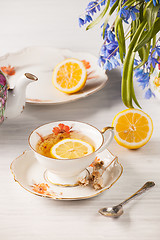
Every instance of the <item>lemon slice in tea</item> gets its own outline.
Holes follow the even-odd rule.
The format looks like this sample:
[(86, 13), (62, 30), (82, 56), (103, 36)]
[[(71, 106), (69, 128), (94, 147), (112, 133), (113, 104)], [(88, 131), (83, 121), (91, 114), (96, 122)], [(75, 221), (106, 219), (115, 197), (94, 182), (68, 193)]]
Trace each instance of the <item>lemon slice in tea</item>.
[(93, 146), (86, 142), (82, 140), (78, 139), (70, 139), (68, 138), (61, 141), (54, 145), (51, 149), (51, 153), (52, 157), (59, 159), (71, 159), (80, 158), (85, 156), (93, 152), (94, 150)]

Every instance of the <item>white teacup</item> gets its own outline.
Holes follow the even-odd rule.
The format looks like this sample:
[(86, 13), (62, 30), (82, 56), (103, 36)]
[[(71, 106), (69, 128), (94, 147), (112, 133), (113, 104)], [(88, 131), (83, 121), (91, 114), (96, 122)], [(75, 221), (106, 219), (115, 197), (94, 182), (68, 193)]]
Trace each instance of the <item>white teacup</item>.
[[(76, 184), (78, 176), (82, 175), (84, 170), (93, 162), (97, 154), (101, 152), (109, 145), (113, 138), (114, 134), (113, 127), (106, 127), (100, 131), (95, 127), (86, 123), (74, 121), (61, 121), (57, 122), (52, 122), (41, 126), (37, 128), (30, 134), (29, 139), (29, 144), (31, 148), (34, 152), (37, 159), (47, 170), (45, 175), (49, 180), (51, 182), (58, 185), (72, 185)], [(40, 154), (36, 151), (36, 146), (39, 139), (39, 135), (46, 136), (52, 133), (53, 128), (59, 126), (57, 125), (61, 123), (68, 125), (73, 131), (75, 130), (88, 137), (93, 141), (95, 149), (96, 150), (92, 153), (80, 158), (70, 159), (56, 159), (44, 156)]]

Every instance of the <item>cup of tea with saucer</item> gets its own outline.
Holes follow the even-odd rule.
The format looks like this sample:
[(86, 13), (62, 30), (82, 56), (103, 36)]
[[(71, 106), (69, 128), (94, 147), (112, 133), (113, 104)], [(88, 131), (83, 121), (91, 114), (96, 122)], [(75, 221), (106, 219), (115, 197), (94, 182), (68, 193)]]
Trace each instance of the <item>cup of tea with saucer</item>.
[(53, 184), (63, 186), (73, 186), (77, 185), (78, 179), (86, 176), (87, 174), (86, 168), (91, 165), (97, 155), (105, 150), (111, 142), (114, 136), (114, 129), (111, 127), (104, 127), (101, 131), (95, 127), (89, 124), (83, 122), (73, 121), (59, 121), (57, 122), (53, 122), (42, 125), (37, 128), (33, 130), (28, 139), (29, 145), (34, 153), (37, 160), (46, 170), (44, 174), (46, 180)]

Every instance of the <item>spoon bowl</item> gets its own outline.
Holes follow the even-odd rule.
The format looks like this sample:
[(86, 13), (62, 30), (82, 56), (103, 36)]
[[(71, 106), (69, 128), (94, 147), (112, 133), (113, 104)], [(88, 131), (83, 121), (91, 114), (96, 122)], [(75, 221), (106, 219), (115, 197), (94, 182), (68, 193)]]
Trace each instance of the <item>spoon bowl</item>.
[(103, 208), (99, 210), (99, 213), (105, 216), (112, 217), (116, 218), (122, 215), (123, 213), (123, 209), (122, 205), (118, 205), (116, 206), (105, 208)]

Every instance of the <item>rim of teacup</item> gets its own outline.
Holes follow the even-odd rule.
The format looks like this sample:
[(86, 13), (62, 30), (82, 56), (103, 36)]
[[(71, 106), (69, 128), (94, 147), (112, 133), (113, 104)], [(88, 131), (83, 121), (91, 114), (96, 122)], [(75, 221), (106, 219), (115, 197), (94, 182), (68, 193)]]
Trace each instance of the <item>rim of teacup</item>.
[[(102, 146), (104, 142), (104, 137), (102, 133), (99, 129), (92, 125), (85, 122), (80, 121), (68, 120), (62, 120), (58, 121), (54, 121), (43, 124), (34, 129), (30, 134), (28, 138), (28, 143), (31, 149), (37, 154), (44, 157), (44, 158), (48, 159), (48, 158), (52, 160), (52, 159), (58, 161), (65, 161), (63, 160), (72, 161), (78, 159), (82, 159), (87, 158), (87, 157), (92, 155), (98, 151)], [(39, 128), (52, 123), (61, 123), (64, 122), (74, 122), (81, 123), (86, 125), (90, 125), (88, 126), (92, 127), (100, 133), (102, 137), (102, 142), (100, 146), (93, 152), (85, 156), (80, 158), (68, 159), (59, 159), (48, 157), (45, 156), (39, 153), (31, 146), (30, 139), (32, 134)]]

